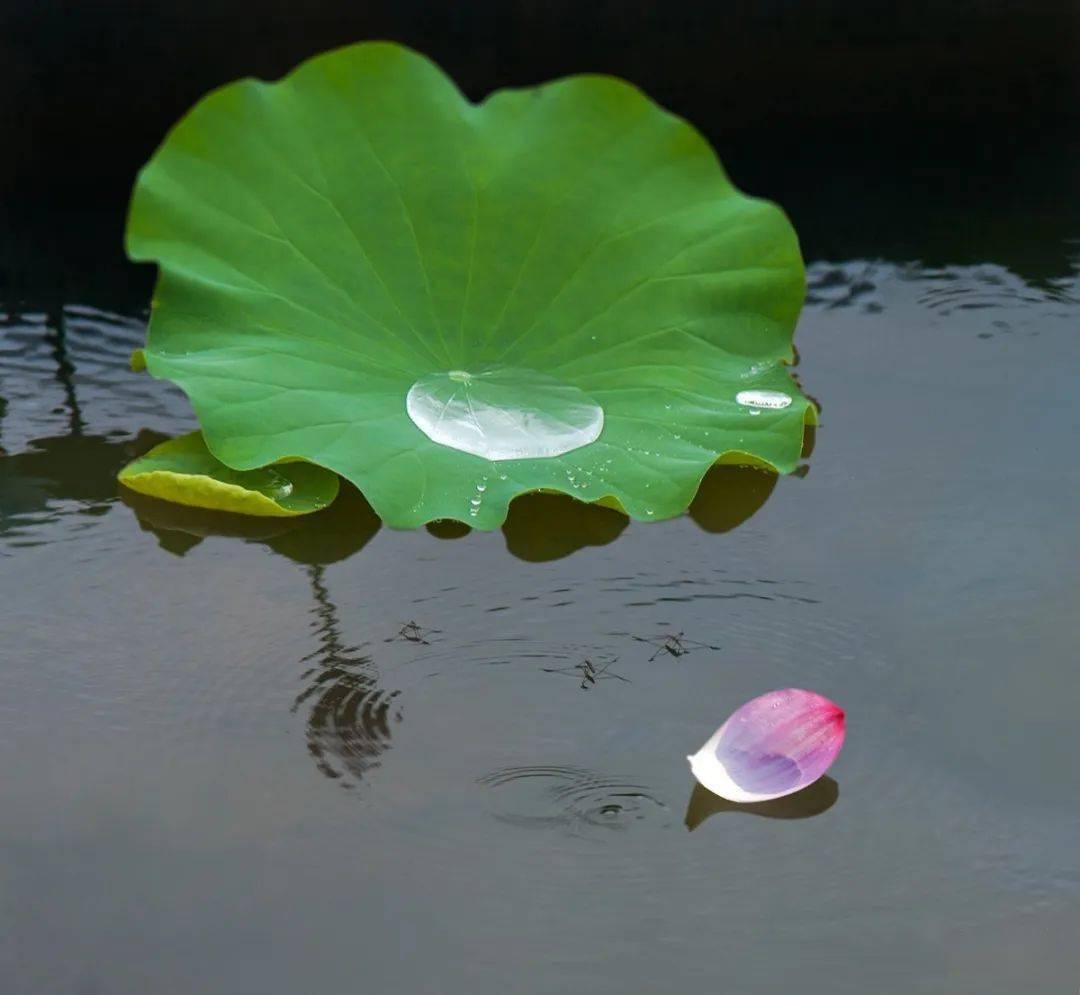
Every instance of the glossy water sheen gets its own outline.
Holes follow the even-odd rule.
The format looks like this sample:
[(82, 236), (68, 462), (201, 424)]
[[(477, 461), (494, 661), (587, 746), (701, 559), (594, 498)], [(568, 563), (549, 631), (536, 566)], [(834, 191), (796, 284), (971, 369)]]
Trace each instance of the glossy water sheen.
[(410, 418), (429, 438), (440, 444), (494, 461), (560, 456), (597, 440), (603, 428), (602, 408), (578, 388), (532, 370), (497, 367), (470, 371), (458, 370), (431, 374), (414, 383), (407, 394), (406, 407)]
[[(778, 479), (754, 471), (717, 467), (687, 517), (650, 525), (550, 494), (515, 500), (503, 531), (471, 534), (454, 522), (410, 533), (384, 529), (350, 491), (312, 520), (239, 521), (117, 497), (115, 471), (157, 440), (195, 427), (179, 392), (126, 366), (142, 336), (149, 281), (118, 258), (123, 204), (107, 224), (75, 213), (39, 214), (30, 232), (0, 236), (0, 447), (0, 755), (9, 759), (0, 778), (0, 990), (5, 995), (294, 995), (301, 992), (629, 995), (718, 992), (746, 995), (1011, 995), (1077, 991), (1080, 918), (1077, 612), (1080, 595), (1076, 370), (1080, 368), (1080, 226), (1076, 152), (1047, 141), (1048, 163), (1024, 144), (1027, 181), (1009, 172), (969, 194), (970, 168), (940, 197), (909, 178), (944, 175), (937, 160), (873, 187), (874, 171), (808, 172), (823, 144), (807, 141), (785, 189), (749, 169), (746, 183), (790, 206), (808, 255), (809, 302), (800, 321), (798, 375), (823, 409), (806, 472)], [(786, 798), (739, 807), (697, 786), (685, 761), (737, 704), (786, 686), (818, 690), (846, 710), (847, 743), (824, 779)], [(833, 189), (834, 200), (815, 224), (815, 206)]]
[(791, 396), (783, 392), (768, 390), (743, 390), (736, 395), (736, 402), (741, 405), (753, 408), (783, 409), (789, 406), (792, 402)]

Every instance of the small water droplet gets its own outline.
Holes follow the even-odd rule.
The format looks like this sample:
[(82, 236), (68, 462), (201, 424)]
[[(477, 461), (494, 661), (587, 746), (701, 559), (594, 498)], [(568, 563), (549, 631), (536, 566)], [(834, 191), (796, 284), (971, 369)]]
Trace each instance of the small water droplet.
[(293, 491), (293, 483), (286, 477), (272, 469), (267, 469), (269, 496), (275, 499), (280, 499), (289, 497)]
[(738, 404), (746, 407), (772, 409), (777, 410), (786, 408), (792, 403), (792, 399), (789, 395), (779, 391), (767, 390), (747, 390), (738, 392), (735, 399)]

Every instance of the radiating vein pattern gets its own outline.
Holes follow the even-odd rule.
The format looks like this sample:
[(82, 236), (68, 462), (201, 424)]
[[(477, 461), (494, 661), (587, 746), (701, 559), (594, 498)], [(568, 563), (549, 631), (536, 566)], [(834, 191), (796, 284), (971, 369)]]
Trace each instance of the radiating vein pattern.
[(606, 76), (574, 76), (526, 89), (502, 90), (475, 105), (428, 59), (393, 43), (362, 43), (314, 57), (275, 84), (247, 79), (212, 92), (180, 120), (139, 176), (126, 238), (131, 257), (160, 265), (145, 356), (149, 373), (178, 383), (190, 398), (211, 451), (231, 468), (246, 471), (297, 456), (350, 479), (389, 526), (412, 527), (438, 519), (455, 519), (482, 530), (500, 526), (514, 497), (530, 490), (557, 491), (622, 509), (635, 518), (652, 522), (684, 512), (712, 463), (743, 461), (789, 473), (798, 465), (804, 427), (817, 413), (786, 370), (806, 283), (797, 238), (782, 210), (735, 189), (703, 136), (627, 83)]

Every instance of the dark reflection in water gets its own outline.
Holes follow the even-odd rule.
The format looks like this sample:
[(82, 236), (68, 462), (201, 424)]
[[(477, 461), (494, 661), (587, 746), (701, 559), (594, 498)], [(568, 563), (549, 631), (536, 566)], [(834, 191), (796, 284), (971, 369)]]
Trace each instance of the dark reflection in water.
[(821, 263), (811, 265), (808, 270), (806, 304), (810, 306), (818, 306), (828, 310), (847, 308), (861, 309), (865, 313), (877, 314), (883, 311), (883, 305), (878, 290), (880, 266), (871, 262), (858, 260), (841, 264)]
[(342, 481), (338, 497), (330, 507), (312, 515), (293, 519), (296, 527), (280, 534), (267, 544), (276, 552), (296, 562), (309, 565), (323, 565), (341, 561), (363, 549), (381, 528), (381, 521), (361, 493), (352, 485)]
[(501, 768), (481, 778), (477, 782), (492, 790), (489, 794), (490, 812), (500, 821), (525, 828), (556, 829), (575, 836), (592, 836), (651, 823), (667, 826), (670, 821), (669, 807), (644, 786), (577, 767), (552, 765), (548, 766), (521, 766)]
[(56, 365), (55, 378), (62, 388), (69, 417), (69, 430), (71, 435), (76, 436), (81, 435), (85, 428), (85, 421), (80, 406), (74, 382), (75, 367), (68, 354), (68, 339), (66, 315), (64, 309), (59, 309), (49, 316), (46, 338), (49, 343), (52, 357)]
[(448, 540), (459, 539), (471, 534), (472, 529), (465, 523), (450, 519), (444, 519), (431, 522), (426, 525), (426, 530), (433, 536), (440, 539)]
[[(568, 495), (533, 492), (519, 496), (512, 501), (507, 519), (502, 528), (508, 551), (517, 558), (529, 562), (546, 562), (564, 558), (584, 548), (607, 545), (619, 537), (630, 523), (627, 516), (610, 508), (578, 501)], [(762, 507), (777, 483), (776, 474), (744, 466), (716, 465), (707, 472), (688, 511), (692, 520), (706, 531), (716, 533), (727, 532), (741, 525)], [(468, 536), (472, 530), (461, 522), (439, 521), (427, 525), (428, 532), (441, 539), (452, 540)], [(813, 446), (813, 429), (808, 429), (803, 456), (808, 456)]]
[(248, 542), (260, 543), (293, 561), (307, 565), (325, 565), (343, 560), (362, 549), (379, 530), (381, 523), (359, 491), (343, 482), (339, 496), (329, 508), (311, 515), (283, 518), (247, 516), (188, 507), (152, 498), (120, 487), (120, 498), (135, 514), (142, 528), (154, 534), (162, 548), (181, 557), (209, 536), (237, 537)]
[(324, 566), (310, 565), (307, 571), (315, 604), (313, 625), (319, 646), (301, 661), (308, 666), (301, 676), (306, 686), (293, 702), (292, 711), (307, 710), (306, 733), (307, 749), (321, 773), (348, 788), (357, 787), (368, 773), (380, 765), (380, 757), (390, 746), (391, 726), (402, 720), (394, 701), (398, 693), (380, 688), (371, 657), (361, 652), (361, 647), (345, 645), (342, 637), (336, 607), (330, 598), (324, 579)]
[(878, 315), (886, 309), (886, 292), (907, 286), (914, 288), (914, 304), (930, 318), (945, 318), (959, 314), (984, 313), (987, 328), (1005, 332), (1013, 331), (1012, 317), (1028, 320), (1040, 311), (1053, 314), (1060, 305), (1077, 304), (1075, 278), (1080, 256), (1073, 252), (1070, 272), (1057, 276), (1049, 276), (1037, 283), (1028, 283), (1011, 270), (994, 262), (963, 266), (931, 267), (915, 261), (889, 262), (878, 259), (857, 259), (840, 262), (819, 261), (808, 266), (806, 305), (827, 311), (852, 310), (867, 315)]
[(711, 533), (721, 533), (733, 530), (745, 522), (761, 509), (772, 493), (778, 479), (776, 474), (748, 467), (715, 465), (706, 474), (689, 509), (690, 518), (704, 530)]
[(132, 440), (125, 432), (106, 435), (82, 434), (81, 430), (71, 434), (31, 440), (24, 451), (3, 457), (3, 471), (0, 475), (0, 536), (10, 532), (30, 542), (44, 539), (39, 533), (58, 511), (58, 505), (68, 501), (76, 503), (74, 510), (81, 514), (96, 516), (105, 512), (116, 496), (116, 473), (129, 461), (163, 440), (164, 436), (145, 431)]
[(807, 787), (793, 794), (769, 801), (754, 803), (738, 803), (719, 797), (698, 783), (693, 787), (684, 819), (687, 830), (693, 831), (707, 819), (719, 813), (736, 812), (776, 819), (790, 820), (808, 818), (821, 814), (836, 805), (839, 795), (839, 786), (834, 779), (826, 775)]
[(584, 503), (562, 494), (531, 493), (512, 500), (503, 530), (508, 550), (519, 559), (536, 562), (560, 559), (587, 546), (601, 546), (610, 543), (620, 535), (629, 523), (626, 516), (602, 506)]

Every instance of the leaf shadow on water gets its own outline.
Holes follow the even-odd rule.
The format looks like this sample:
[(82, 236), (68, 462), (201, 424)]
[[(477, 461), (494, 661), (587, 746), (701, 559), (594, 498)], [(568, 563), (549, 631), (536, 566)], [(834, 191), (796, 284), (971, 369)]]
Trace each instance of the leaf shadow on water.
[[(527, 562), (547, 562), (564, 558), (584, 548), (604, 546), (616, 540), (630, 524), (626, 515), (600, 505), (583, 503), (565, 494), (531, 493), (519, 497), (511, 503), (508, 517), (502, 528), (508, 550), (514, 557)], [(715, 465), (706, 474), (686, 514), (705, 532), (720, 533), (730, 531), (747, 521), (765, 504), (777, 483), (777, 474), (745, 466)], [(438, 521), (426, 526), (429, 533), (443, 540), (461, 539), (471, 534), (469, 527), (457, 521)], [(812, 440), (812, 429), (806, 437)]]
[(544, 562), (563, 558), (586, 547), (607, 545), (621, 535), (630, 522), (625, 516), (611, 509), (582, 502), (563, 494), (534, 493), (521, 496), (511, 503), (508, 517), (502, 528), (508, 551), (517, 558), (529, 562)]
[[(186, 507), (120, 489), (121, 500), (134, 511), (142, 528), (155, 534), (161, 548), (181, 557), (209, 536), (230, 536), (262, 544), (301, 564), (327, 564), (341, 561), (362, 550), (381, 528), (381, 523), (359, 491), (344, 481), (339, 497), (330, 508), (315, 514), (293, 518), (258, 518)], [(607, 545), (617, 539), (630, 523), (621, 513), (558, 494), (535, 493), (522, 496), (513, 502), (503, 532), (508, 551), (517, 559), (528, 562), (546, 562), (561, 559), (587, 547)], [(722, 465), (713, 467), (704, 479), (687, 515), (702, 529), (711, 533), (725, 533), (744, 523), (762, 507), (776, 486), (777, 475), (747, 467)], [(457, 521), (439, 521), (427, 525), (428, 534), (449, 542), (469, 536), (472, 530)]]
[(210, 536), (232, 537), (263, 545), (299, 564), (324, 566), (344, 560), (363, 549), (381, 528), (381, 523), (359, 491), (344, 482), (338, 497), (330, 507), (314, 514), (291, 518), (255, 517), (188, 507), (139, 494), (124, 488), (119, 489), (121, 500), (134, 512), (141, 528), (154, 534), (162, 549), (181, 557)]
[(101, 514), (116, 497), (116, 475), (124, 463), (166, 438), (156, 433), (145, 432), (134, 438), (78, 433), (32, 439), (23, 451), (3, 456), (3, 473), (0, 477), (0, 535), (13, 531), (32, 533), (36, 525), (49, 518), (59, 502), (74, 502), (84, 514)]
[(688, 831), (692, 831), (714, 815), (731, 812), (749, 814), (773, 819), (790, 820), (809, 818), (822, 814), (834, 806), (839, 798), (839, 785), (834, 779), (826, 775), (800, 791), (784, 797), (758, 803), (736, 803), (715, 795), (699, 783), (695, 783), (687, 807), (684, 823)]

